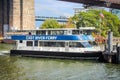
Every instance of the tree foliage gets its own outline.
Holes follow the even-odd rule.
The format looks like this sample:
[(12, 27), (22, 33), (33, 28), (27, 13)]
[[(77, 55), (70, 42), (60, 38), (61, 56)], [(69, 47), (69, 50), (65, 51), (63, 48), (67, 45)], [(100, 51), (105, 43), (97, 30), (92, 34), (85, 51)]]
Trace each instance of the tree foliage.
[(62, 27), (56, 20), (52, 19), (47, 19), (42, 25), (40, 28), (44, 29), (53, 28), (61, 28)]
[(73, 23), (72, 24), (72, 20), (73, 19), (69, 18), (67, 23), (65, 24), (59, 24), (56, 20), (52, 19), (49, 19), (44, 22), (40, 28), (42, 29), (55, 28), (74, 28), (75, 27)]
[(72, 20), (72, 18), (69, 18), (67, 23), (66, 24), (65, 28), (75, 28), (76, 26), (76, 24), (75, 26)]
[[(82, 27), (96, 27), (97, 31), (99, 31), (100, 32), (102, 36), (106, 36), (107, 31), (109, 30), (113, 31), (115, 37), (116, 36), (120, 36), (120, 22), (119, 18), (115, 15), (114, 15), (111, 13), (104, 10), (100, 11), (102, 10), (89, 10), (86, 12), (81, 12), (77, 15), (74, 15), (72, 18), (73, 21), (76, 22), (76, 26), (77, 28)], [(104, 17), (103, 19), (100, 15), (101, 12), (104, 16)]]

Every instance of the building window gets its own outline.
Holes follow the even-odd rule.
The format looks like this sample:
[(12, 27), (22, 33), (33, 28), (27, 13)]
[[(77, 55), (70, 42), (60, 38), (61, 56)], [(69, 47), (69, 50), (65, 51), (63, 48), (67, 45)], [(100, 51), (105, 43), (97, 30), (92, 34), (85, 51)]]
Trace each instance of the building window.
[(25, 45), (29, 46), (33, 46), (33, 41), (27, 41), (27, 44)]

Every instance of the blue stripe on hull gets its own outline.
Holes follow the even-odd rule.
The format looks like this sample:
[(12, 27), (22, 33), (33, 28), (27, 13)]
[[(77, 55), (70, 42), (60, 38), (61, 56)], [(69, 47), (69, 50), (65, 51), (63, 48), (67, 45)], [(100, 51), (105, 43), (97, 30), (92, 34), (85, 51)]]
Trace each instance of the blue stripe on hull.
[(10, 37), (12, 38), (10, 39), (15, 40), (94, 40), (94, 38), (90, 35), (15, 35)]

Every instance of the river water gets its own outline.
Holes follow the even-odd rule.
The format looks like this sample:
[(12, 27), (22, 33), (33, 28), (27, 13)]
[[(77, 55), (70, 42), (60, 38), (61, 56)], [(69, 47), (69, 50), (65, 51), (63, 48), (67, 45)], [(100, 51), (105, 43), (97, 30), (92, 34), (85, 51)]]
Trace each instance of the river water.
[[(80, 60), (69, 60), (63, 59), (65, 60), (60, 59), (56, 59), (40, 58), (22, 57), (13, 56), (5, 55), (0, 55), (0, 80), (120, 80), (120, 64), (119, 64), (101, 63), (96, 61)], [(0, 50), (10, 50), (13, 46), (9, 44), (0, 44)]]
[(96, 61), (80, 60), (68, 60), (56, 59), (40, 58), (22, 57), (11, 56), (5, 55), (1, 55), (0, 58), (0, 80), (120, 80), (120, 65), (118, 64), (100, 63)]

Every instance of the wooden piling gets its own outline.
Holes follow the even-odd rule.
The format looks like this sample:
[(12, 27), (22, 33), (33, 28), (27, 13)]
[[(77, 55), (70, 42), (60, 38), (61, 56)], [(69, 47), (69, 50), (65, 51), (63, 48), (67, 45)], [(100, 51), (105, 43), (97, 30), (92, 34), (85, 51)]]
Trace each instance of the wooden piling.
[(119, 64), (120, 62), (120, 46), (118, 47), (117, 48), (116, 59), (116, 63)]

